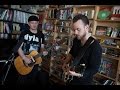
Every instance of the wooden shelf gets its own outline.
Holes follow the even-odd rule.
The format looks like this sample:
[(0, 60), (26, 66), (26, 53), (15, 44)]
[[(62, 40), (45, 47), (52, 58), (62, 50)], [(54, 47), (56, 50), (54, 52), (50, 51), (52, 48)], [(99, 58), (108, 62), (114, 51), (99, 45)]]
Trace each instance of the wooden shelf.
[(120, 60), (120, 57), (114, 57), (110, 55), (102, 54), (102, 56), (108, 58), (116, 60)]
[(11, 35), (14, 34), (18, 34), (18, 35), (22, 32), (20, 31), (15, 31), (14, 33), (14, 31), (11, 33), (4, 33), (0, 32), (0, 34), (7, 34)]
[[(98, 15), (99, 11), (102, 7), (109, 7), (107, 8), (111, 7), (111, 8), (115, 6), (118, 6), (116, 5), (96, 5), (95, 8), (95, 16), (94, 14), (95, 18), (93, 21), (93, 29), (92, 33), (95, 38), (98, 39), (104, 40), (109, 39), (111, 39), (119, 41), (120, 39), (119, 37), (110, 37), (106, 35), (107, 36), (101, 35), (95, 35), (97, 26), (103, 26), (107, 27), (118, 28), (120, 25), (120, 20), (114, 19), (116, 20), (106, 19), (98, 19)], [(111, 80), (115, 81), (115, 84), (117, 82), (118, 74), (118, 70), (119, 66), (117, 66), (119, 62), (120, 58), (120, 55), (119, 57), (115, 57), (111, 55), (103, 54), (102, 53), (102, 58), (107, 58), (113, 61), (112, 64), (113, 62), (113, 68), (111, 68), (115, 71), (114, 72), (113, 74), (114, 78), (109, 77), (100, 73), (98, 73), (96, 74), (100, 76), (100, 78), (104, 77)], [(108, 45), (101, 44), (102, 47), (109, 48), (115, 50), (119, 52), (120, 50), (120, 48), (116, 46)], [(113, 8), (111, 11), (112, 14), (113, 10), (112, 12)], [(115, 60), (117, 61), (114, 61)]]
[(63, 19), (57, 19), (60, 21), (66, 21), (70, 22), (72, 20), (70, 19), (65, 20)]
[(117, 49), (120, 50), (120, 48), (119, 48), (112, 46), (104, 45), (100, 45), (107, 48)]
[(6, 20), (1, 20), (0, 18), (0, 21), (13, 23), (22, 24), (28, 24), (26, 23), (18, 22)]
[(21, 31), (12, 31), (11, 35), (12, 34), (21, 34)]
[(120, 24), (120, 20), (105, 20), (97, 19), (94, 21), (103, 22), (114, 22), (112, 23), (116, 22), (119, 22)]
[(60, 8), (56, 8), (59, 10), (65, 10), (72, 9), (74, 7), (70, 7), (64, 8), (66, 7), (62, 7)]
[(45, 18), (48, 20), (56, 20), (56, 18)]
[(115, 79), (107, 76), (100, 73), (95, 74), (98, 75), (99, 75), (108, 79), (115, 81)]
[(96, 37), (107, 39), (118, 39), (119, 41), (120, 38), (116, 37), (112, 37), (100, 35), (93, 35)]
[(75, 6), (75, 8), (79, 9), (88, 8), (86, 9), (95, 8), (95, 5), (80, 5), (78, 6), (79, 5)]
[(53, 7), (55, 8), (47, 8), (43, 10), (47, 11), (56, 9), (58, 8)]
[(70, 26), (66, 26), (56, 25), (59, 27), (70, 28), (72, 28)]
[(67, 33), (61, 32), (60, 31), (59, 36), (63, 37), (67, 37), (71, 36)]
[(44, 31), (49, 32), (53, 32), (53, 30), (49, 30), (43, 29)]
[[(59, 7), (53, 8), (55, 7), (51, 8), (45, 9), (45, 12), (44, 11), (40, 13), (44, 13), (46, 12), (50, 10), (55, 10), (53, 9), (61, 10), (74, 9), (77, 11), (78, 10), (95, 10), (94, 17), (96, 18), (89, 18), (90, 21), (91, 19), (92, 25), (93, 31), (92, 29), (93, 35), (95, 31), (96, 31), (96, 27), (99, 26), (107, 26), (107, 25), (111, 27), (112, 25), (112, 27), (116, 27), (120, 24), (120, 20), (106, 20), (96, 19), (100, 8), (98, 7), (104, 7), (104, 6), (108, 7), (110, 6), (112, 7), (116, 5), (74, 5), (73, 7), (63, 8), (57, 8)], [(53, 26), (55, 26), (55, 30), (56, 30), (56, 26), (59, 27), (70, 28), (72, 27), (69, 26), (64, 26), (56, 25), (56, 24), (56, 21), (61, 22), (70, 22), (71, 24), (72, 19), (60, 20), (62, 19), (54, 18), (45, 18), (46, 21), (54, 22)], [(55, 33), (57, 33), (62, 37), (66, 36), (70, 36), (70, 34), (69, 33), (59, 32), (55, 32), (54, 34), (54, 30), (43, 30), (46, 32), (52, 32), (52, 36), (50, 35), (48, 42), (51, 41), (52, 43)], [(64, 84), (63, 80), (56, 75), (55, 74), (51, 74), (51, 78), (50, 78), (51, 80), (57, 82), (55, 83), (63, 82)], [(116, 37), (117, 38), (113, 37), (103, 36), (94, 35), (96, 38), (111, 39), (113, 39), (120, 40), (120, 38)], [(119, 63), (120, 57), (119, 58), (115, 57), (113, 57), (110, 55), (106, 55), (102, 54), (102, 57), (105, 57), (111, 59), (117, 60)], [(9, 8), (5, 7), (4, 9), (8, 9), (15, 10), (27, 13), (39, 15), (38, 14), (34, 13), (21, 10)], [(111, 80), (116, 81), (115, 79), (107, 76), (100, 73), (97, 73), (97, 75), (104, 77)], [(104, 45), (100, 45), (103, 47), (115, 49), (120, 50), (120, 48), (119, 48), (112, 46)], [(17, 22), (5, 20), (0, 20), (1, 21), (20, 24), (26, 24), (24, 23)], [(49, 65), (48, 67), (46, 63), (45, 66), (43, 68), (45, 71), (49, 73)], [(68, 45), (62, 45), (60, 46), (64, 49), (66, 48), (67, 50), (68, 46)], [(20, 32), (13, 32), (10, 34), (20, 34)], [(117, 70), (116, 67), (114, 66), (115, 68), (113, 68)], [(114, 78), (117, 78), (117, 75), (115, 75), (116, 77)], [(73, 14), (75, 11), (73, 10)], [(8, 38), (7, 40), (9, 40)], [(46, 41), (47, 43), (47, 40)]]
[[(101, 7), (112, 7), (116, 5), (114, 5), (98, 5)], [(96, 6), (98, 6), (97, 4)], [(119, 5), (118, 4), (118, 6), (119, 6)]]
[(103, 85), (101, 83), (94, 79), (92, 80), (96, 83), (98, 83), (93, 85)]

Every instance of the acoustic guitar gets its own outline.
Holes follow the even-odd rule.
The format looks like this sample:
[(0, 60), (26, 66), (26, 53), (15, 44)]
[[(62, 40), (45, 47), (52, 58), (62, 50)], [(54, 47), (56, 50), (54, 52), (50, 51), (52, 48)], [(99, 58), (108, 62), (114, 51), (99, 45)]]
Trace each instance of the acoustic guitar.
[[(25, 64), (24, 60), (22, 60), (22, 59), (19, 55), (14, 61), (14, 65), (19, 74), (24, 75), (25, 75), (29, 74), (32, 70), (34, 66), (34, 65), (39, 64), (42, 62), (42, 57), (41, 59), (42, 54), (40, 52), (40, 54), (36, 51), (32, 51), (29, 55), (25, 55), (32, 60), (32, 63), (28, 64), (29, 65)], [(46, 50), (49, 51), (53, 48), (55, 48), (55, 46), (53, 45)], [(58, 44), (62, 44), (65, 40), (64, 38), (62, 41), (61, 39), (58, 43)]]
[[(14, 65), (19, 74), (24, 75), (25, 75), (29, 74), (32, 70), (34, 66), (34, 65), (39, 64), (42, 62), (42, 58), (40, 57), (44, 54), (40, 53), (36, 52), (38, 51), (32, 50), (34, 51), (31, 51), (29, 55), (26, 55), (27, 57), (31, 59), (32, 62), (30, 64), (26, 64), (24, 61), (23, 59), (22, 61), (22, 59), (19, 55), (16, 59), (15, 57), (14, 64)], [(51, 47), (50, 47), (47, 49), (45, 49), (49, 52), (53, 47), (52, 45)]]
[(28, 64), (25, 64), (25, 63), (19, 55), (14, 61), (14, 65), (19, 74), (24, 75), (25, 75), (29, 74), (32, 70), (34, 66), (34, 65), (39, 64), (43, 61), (42, 60), (41, 55), (43, 54), (40, 54), (36, 51), (32, 51), (29, 55), (25, 55), (32, 60), (32, 63)]

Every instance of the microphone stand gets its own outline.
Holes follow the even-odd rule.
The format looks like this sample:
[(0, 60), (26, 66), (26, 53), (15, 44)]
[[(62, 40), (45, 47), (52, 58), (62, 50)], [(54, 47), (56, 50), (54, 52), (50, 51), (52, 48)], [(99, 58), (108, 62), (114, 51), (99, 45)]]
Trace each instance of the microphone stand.
[(5, 82), (8, 75), (8, 73), (10, 69), (15, 56), (13, 52), (12, 54), (8, 59), (6, 63), (6, 65), (9, 61), (10, 63), (9, 64), (6, 72), (5, 75), (2, 80), (2, 84), (3, 86)]
[(3, 77), (2, 81), (2, 85), (4, 85), (5, 82), (8, 75), (8, 73), (11, 67), (12, 63), (13, 62), (15, 57), (15, 52), (16, 54), (19, 48), (23, 42), (24, 39), (23, 38), (19, 40), (14, 48), (13, 47), (12, 54), (8, 59), (6, 63), (7, 64), (9, 62), (7, 70), (4, 77)]

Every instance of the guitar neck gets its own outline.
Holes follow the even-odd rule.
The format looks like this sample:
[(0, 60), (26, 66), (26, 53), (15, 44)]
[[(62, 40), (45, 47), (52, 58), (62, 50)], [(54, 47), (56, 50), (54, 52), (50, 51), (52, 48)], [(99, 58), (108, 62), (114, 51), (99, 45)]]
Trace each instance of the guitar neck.
[[(38, 53), (38, 54), (34, 56), (34, 59), (41, 57), (43, 54), (44, 53)], [(47, 51), (49, 52), (53, 47), (54, 46), (52, 46), (48, 48)]]

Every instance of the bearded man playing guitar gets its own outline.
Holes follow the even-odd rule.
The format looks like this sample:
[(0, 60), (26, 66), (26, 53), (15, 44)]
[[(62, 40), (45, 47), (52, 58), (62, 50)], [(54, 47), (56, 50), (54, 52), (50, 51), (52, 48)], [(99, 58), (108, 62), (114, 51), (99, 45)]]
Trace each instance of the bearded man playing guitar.
[[(89, 18), (88, 20), (87, 16), (80, 14), (76, 15), (73, 19), (73, 33), (75, 36), (74, 40), (73, 41), (73, 45), (62, 67), (64, 72), (65, 70), (67, 74), (72, 76), (72, 78), (70, 82), (66, 84), (69, 85), (92, 85), (93, 75), (97, 73), (100, 65), (102, 52), (102, 49), (98, 41), (89, 34)], [(74, 64), (74, 62), (78, 62), (78, 65), (74, 67), (77, 69), (72, 69), (71, 71), (71, 67), (69, 70), (68, 65), (68, 63), (72, 60)], [(86, 68), (82, 68), (84, 69), (83, 72), (79, 73), (81, 68), (78, 67), (82, 67), (80, 65), (84, 66)], [(89, 46), (87, 49), (85, 48), (88, 44)], [(78, 58), (80, 57), (82, 56), (82, 58)], [(83, 55), (84, 50), (85, 52)], [(72, 65), (69, 66), (70, 68)], [(89, 42), (91, 43), (89, 44), (88, 42)], [(91, 41), (92, 39), (92, 42), (89, 41)]]
[[(14, 62), (15, 66), (19, 73), (19, 76), (17, 82), (17, 88), (18, 86), (23, 87), (34, 87), (32, 86), (37, 85), (39, 86), (40, 84), (41, 88), (43, 85), (45, 88), (48, 82), (49, 77), (48, 73), (41, 69), (39, 72), (38, 67), (41, 62), (42, 62), (42, 58), (40, 57), (37, 58), (37, 60), (33, 57), (34, 55), (35, 53), (35, 55), (39, 53), (44, 51), (47, 55), (47, 51), (45, 51), (44, 50), (44, 34), (39, 30), (38, 29), (39, 20), (37, 16), (31, 16), (28, 18), (28, 22), (29, 28), (28, 30), (22, 30), (21, 34), (19, 38), (19, 42), (17, 43), (22, 42), (21, 45), (18, 50), (18, 55), (20, 55), (16, 58)], [(28, 55), (29, 54), (31, 55)]]

